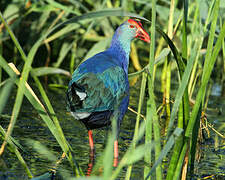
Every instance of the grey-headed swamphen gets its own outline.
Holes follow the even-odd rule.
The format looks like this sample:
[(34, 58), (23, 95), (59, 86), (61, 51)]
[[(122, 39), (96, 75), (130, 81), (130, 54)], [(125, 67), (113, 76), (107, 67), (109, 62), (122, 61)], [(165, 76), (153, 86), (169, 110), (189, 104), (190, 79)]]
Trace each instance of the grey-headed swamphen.
[[(97, 54), (80, 64), (74, 72), (68, 86), (67, 95), (68, 108), (76, 119), (83, 122), (88, 130), (90, 148), (93, 150), (94, 146), (92, 134), (92, 129), (99, 128), (110, 125), (112, 116), (117, 112), (117, 139), (121, 122), (128, 108), (129, 98), (129, 92), (128, 71), (130, 48), (130, 43), (135, 37), (147, 42), (150, 42), (150, 38), (148, 34), (144, 29), (139, 20), (129, 19), (118, 27), (112, 39), (110, 47), (106, 50)], [(114, 158), (118, 160), (118, 141), (115, 139), (114, 146)], [(114, 162), (114, 166), (117, 166), (117, 162)]]

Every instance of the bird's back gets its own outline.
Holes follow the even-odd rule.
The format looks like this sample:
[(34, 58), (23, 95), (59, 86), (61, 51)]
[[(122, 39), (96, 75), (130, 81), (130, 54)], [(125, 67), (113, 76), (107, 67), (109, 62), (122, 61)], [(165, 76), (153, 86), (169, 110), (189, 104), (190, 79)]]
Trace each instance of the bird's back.
[(104, 126), (110, 123), (110, 117), (114, 110), (116, 105), (119, 107), (123, 115), (124, 115), (128, 105), (129, 97), (129, 85), (127, 75), (124, 70), (121, 63), (111, 55), (109, 51), (104, 51), (83, 62), (74, 72), (68, 88), (67, 95), (68, 108), (76, 119), (80, 120), (85, 123), (86, 122), (90, 123), (85, 125), (90, 129), (92, 129)]

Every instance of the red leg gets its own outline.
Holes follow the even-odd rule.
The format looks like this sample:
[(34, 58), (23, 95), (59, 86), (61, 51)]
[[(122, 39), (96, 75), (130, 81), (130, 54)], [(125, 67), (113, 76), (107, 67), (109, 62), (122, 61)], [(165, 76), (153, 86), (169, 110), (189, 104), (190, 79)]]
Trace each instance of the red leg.
[(88, 166), (87, 172), (86, 176), (90, 176), (91, 175), (94, 163), (94, 148), (93, 135), (92, 130), (88, 130), (89, 141), (90, 149), (89, 161)]
[(94, 149), (90, 149), (89, 160), (88, 167), (87, 171), (86, 176), (91, 176), (92, 170), (93, 170), (94, 162), (95, 158), (94, 160)]
[(116, 167), (117, 167), (118, 163), (118, 155), (119, 157), (118, 148), (118, 141), (116, 141), (118, 140), (114, 141), (114, 161), (113, 166)]
[(90, 149), (93, 150), (94, 149), (94, 145), (93, 138), (92, 130), (88, 130), (89, 140)]

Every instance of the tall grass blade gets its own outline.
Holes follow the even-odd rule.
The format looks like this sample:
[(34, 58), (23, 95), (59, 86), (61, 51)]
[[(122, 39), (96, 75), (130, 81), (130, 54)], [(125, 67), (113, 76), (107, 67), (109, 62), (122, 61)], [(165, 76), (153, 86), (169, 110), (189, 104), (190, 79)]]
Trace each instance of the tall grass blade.
[[(151, 107), (150, 109), (151, 105), (150, 103), (151, 103), (150, 99), (148, 99), (147, 102), (147, 106), (146, 110), (147, 108), (146, 117), (146, 129), (147, 129), (145, 133), (145, 144), (151, 144), (149, 145), (153, 144), (152, 140), (153, 134), (152, 130), (153, 126), (152, 121), (149, 121), (150, 117), (152, 114)], [(146, 163), (145, 167), (144, 168), (144, 178), (146, 178), (148, 174), (151, 169), (152, 156), (152, 152), (150, 151), (146, 151), (145, 154), (144, 159)], [(150, 177), (149, 178), (150, 180)]]
[[(187, 55), (188, 51), (187, 42), (187, 23), (188, 19), (187, 21), (188, 13), (188, 0), (184, 0), (184, 13), (182, 29), (182, 58), (187, 61), (188, 56)], [(186, 86), (186, 87), (183, 98), (183, 104), (184, 108), (183, 110), (184, 116), (184, 120), (183, 122), (185, 125), (186, 126), (189, 120), (189, 112), (190, 114), (189, 105), (189, 99), (188, 90), (188, 86)]]
[(41, 155), (41, 157), (42, 157), (50, 161), (56, 161), (58, 158), (50, 151), (49, 150), (49, 149), (38, 141), (30, 139), (26, 139), (28, 140), (26, 142), (29, 147), (31, 147)]
[[(184, 138), (182, 133), (182, 136), (179, 136), (176, 141), (174, 146), (172, 156), (170, 160), (169, 167), (167, 171), (167, 174), (166, 179), (169, 180), (173, 180), (175, 172), (180, 155), (184, 142)], [(179, 107), (178, 118), (178, 122), (177, 126), (178, 128), (182, 128), (183, 130), (183, 124), (184, 126), (183, 120), (184, 118), (183, 113), (184, 115), (183, 110), (183, 105), (182, 103)]]
[(104, 155), (103, 163), (104, 171), (103, 175), (104, 179), (109, 179), (112, 174), (113, 166), (112, 167), (113, 163), (113, 156), (114, 142), (116, 139), (116, 134), (117, 122), (118, 114), (116, 114), (111, 118), (112, 124), (112, 133), (110, 133), (108, 139), (107, 144)]
[(172, 41), (168, 36), (166, 33), (164, 33), (162, 29), (157, 26), (155, 26), (156, 31), (162, 36), (170, 48), (172, 52), (177, 63), (179, 72), (182, 77), (182, 75), (185, 69), (185, 62), (184, 64), (183, 60), (180, 55), (176, 47)]
[(127, 12), (123, 11), (125, 10), (119, 9), (114, 8), (114, 9), (101, 10), (99, 11), (87, 13), (83, 15), (74, 17), (64, 22), (57, 25), (54, 29), (55, 29), (61, 26), (72, 23), (76, 23), (77, 22), (85, 19), (89, 19), (101, 17), (118, 16), (124, 17), (125, 16), (141, 19), (146, 21), (150, 21), (149, 20), (143, 17), (133, 13)]
[(91, 48), (83, 59), (85, 60), (100, 52), (104, 51), (109, 43), (110, 43), (111, 39), (112, 38), (106, 38), (102, 40), (97, 42), (97, 44), (96, 42), (92, 48)]
[[(182, 98), (183, 96), (187, 87), (188, 81), (191, 73), (195, 58), (192, 58), (188, 60), (187, 65), (185, 69), (184, 73), (182, 77), (182, 79), (177, 91), (175, 99), (173, 106), (169, 123), (168, 128), (167, 139), (172, 129), (175, 119), (177, 112), (179, 108), (180, 102), (181, 104)], [(189, 99), (188, 101), (185, 103), (189, 103)]]
[(196, 150), (198, 137), (200, 124), (202, 111), (202, 107), (200, 106), (198, 114), (193, 130), (192, 138), (191, 142), (190, 155), (191, 153), (190, 164), (189, 176), (193, 175), (194, 173), (194, 166), (195, 160)]
[[(177, 127), (181, 128), (185, 128), (185, 123), (186, 125), (189, 119), (189, 103), (188, 88), (187, 84), (188, 84), (189, 77), (191, 73), (194, 61), (194, 59), (188, 60), (188, 64), (183, 74), (181, 74), (182, 79), (181, 83), (177, 92), (170, 119), (168, 127), (167, 139), (169, 135), (174, 123), (175, 117), (177, 113), (179, 107), (178, 123)], [(172, 157), (170, 162), (168, 171), (166, 179), (168, 180), (174, 178), (175, 169), (176, 169), (181, 150), (183, 146), (183, 137), (179, 137), (174, 147)], [(187, 61), (187, 26), (188, 6), (188, 1), (186, 0), (182, 3), (184, 3), (184, 11), (182, 30), (182, 58)]]
[[(155, 60), (154, 65), (162, 63), (164, 58), (171, 52), (169, 48), (164, 48), (160, 53)], [(146, 72), (147, 74), (148, 70), (149, 64), (147, 65), (139, 71), (132, 73), (128, 74), (128, 78), (132, 78), (140, 75), (144, 72)]]
[(71, 76), (70, 72), (69, 72), (65, 70), (60, 68), (50, 67), (37, 67), (39, 68), (34, 68), (31, 70), (32, 76), (37, 76), (35, 77), (48, 75), (55, 74), (61, 74), (66, 76), (71, 77)]
[(0, 94), (0, 105), (1, 103), (0, 110), (0, 114), (2, 113), (4, 109), (9, 97), (10, 97), (10, 94), (14, 84), (15, 77), (11, 78), (9, 78), (9, 79), (5, 81), (4, 85), (1, 85), (4, 87), (1, 87)]
[(180, 128), (176, 128), (172, 134), (169, 138), (166, 144), (161, 152), (159, 157), (156, 160), (156, 161), (152, 167), (151, 170), (145, 178), (145, 180), (146, 180), (151, 176), (154, 171), (160, 164), (165, 157), (171, 149), (173, 146), (175, 142), (179, 137), (183, 131), (184, 130)]
[(57, 68), (60, 66), (63, 61), (63, 60), (71, 49), (73, 45), (73, 43), (70, 43), (67, 42), (63, 43), (63, 44), (60, 51), (59, 56), (56, 63), (55, 62), (53, 66)]
[[(140, 118), (141, 111), (143, 104), (145, 93), (146, 84), (147, 80), (147, 74), (145, 73), (142, 74), (142, 79), (141, 86), (139, 102), (138, 107), (138, 114), (136, 118), (136, 121), (134, 134), (133, 138), (132, 143), (131, 145), (133, 150), (135, 149), (138, 137), (139, 132), (139, 128)], [(130, 179), (132, 168), (132, 163), (128, 168), (127, 170), (126, 179)]]
[(183, 164), (184, 158), (188, 148), (189, 144), (188, 145), (189, 141), (190, 140), (186, 139), (184, 144), (182, 148), (182, 150), (180, 154), (176, 169), (174, 175), (173, 179), (175, 180), (179, 180), (180, 178), (180, 176)]
[(77, 12), (79, 11), (73, 10), (71, 9), (73, 8), (68, 8), (68, 6), (64, 6), (64, 5), (57, 2), (53, 0), (46, 0), (46, 2), (50, 3), (48, 4), (58, 9), (60, 9), (68, 13), (71, 13), (76, 15), (80, 15), (81, 14)]
[[(170, 100), (171, 82), (171, 60), (170, 62), (171, 56), (167, 56), (165, 59), (165, 61), (163, 67), (163, 71), (161, 77), (161, 86), (163, 93), (163, 104), (166, 106), (163, 106), (163, 110), (162, 111), (166, 110), (166, 121), (164, 122), (165, 130), (164, 129), (165, 134), (166, 134), (171, 112), (170, 104)], [(170, 8), (168, 26), (168, 35), (172, 40), (173, 36), (173, 22), (174, 16), (175, 0), (171, 0), (170, 3)]]
[[(209, 37), (207, 45), (207, 53), (206, 53), (204, 65), (202, 77), (202, 82), (205, 75), (206, 71), (208, 71), (208, 66), (212, 52), (214, 40), (216, 27), (217, 23), (217, 19), (219, 12), (219, 4), (221, 4), (217, 1), (215, 1), (214, 8), (212, 10), (212, 21), (210, 26), (210, 30)], [(205, 92), (203, 95), (202, 102), (204, 103)]]
[(183, 19), (182, 34), (182, 56), (186, 61), (187, 59), (187, 24), (188, 8), (188, 0), (184, 0), (184, 14)]
[[(148, 87), (149, 99), (151, 106), (149, 107), (147, 107), (147, 111), (153, 112), (151, 113), (153, 114), (148, 117), (150, 118), (145, 120), (150, 122), (147, 122), (145, 123), (152, 123), (153, 125), (153, 130), (155, 146), (155, 162), (159, 158), (161, 150), (160, 133), (160, 128), (159, 124), (158, 119), (156, 108), (156, 103), (154, 97), (154, 87), (153, 78), (151, 77), (148, 77)], [(156, 20), (156, 0), (153, 0), (152, 3), (152, 12), (151, 35), (150, 54), (149, 59), (150, 63), (149, 64), (149, 73), (152, 77), (153, 74), (154, 65), (155, 57), (154, 59), (155, 53), (155, 32), (156, 28), (155, 24)], [(162, 178), (162, 169), (160, 164), (159, 164), (156, 169), (156, 179), (161, 180)], [(149, 131), (149, 129), (146, 129), (146, 131)], [(147, 140), (150, 141), (150, 140), (151, 139)]]
[[(55, 28), (53, 27), (52, 31), (51, 29), (47, 32), (51, 32), (46, 35), (46, 39), (45, 38), (44, 43), (48, 43), (54, 40), (56, 40), (56, 39), (61, 37), (66, 34), (79, 28), (80, 28), (80, 24), (70, 24), (64, 27), (62, 26), (60, 30), (57, 31), (53, 34), (49, 34), (51, 33), (52, 33)], [(50, 35), (48, 38), (47, 37), (49, 35)]]

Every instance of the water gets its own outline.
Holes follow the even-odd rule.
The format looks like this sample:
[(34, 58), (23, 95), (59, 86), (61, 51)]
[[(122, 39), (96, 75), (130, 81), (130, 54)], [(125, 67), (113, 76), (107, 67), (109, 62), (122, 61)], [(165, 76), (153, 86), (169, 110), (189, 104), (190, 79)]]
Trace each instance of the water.
[[(38, 140), (48, 148), (53, 153), (59, 158), (61, 155), (61, 150), (53, 136), (37, 113), (32, 107), (28, 101), (24, 97), (23, 107), (20, 114), (15, 128), (13, 132), (13, 137), (19, 141), (25, 151), (20, 151), (32, 173), (36, 176), (46, 173), (55, 164), (44, 158), (27, 144), (28, 139)], [(65, 96), (64, 91), (55, 92), (57, 91), (48, 90), (48, 95), (52, 103), (65, 135), (74, 152), (74, 157), (85, 173), (87, 170), (89, 159), (89, 148), (87, 131), (83, 125), (74, 119), (66, 110)], [(216, 133), (210, 130), (210, 138), (206, 138), (199, 147), (199, 152), (200, 160), (197, 162), (195, 178), (200, 178), (211, 175), (215, 175), (214, 178), (225, 179), (223, 175), (225, 174), (225, 154), (224, 139), (218, 138), (219, 144), (215, 139)], [(209, 102), (207, 116), (209, 122), (214, 125), (215, 129), (220, 131), (224, 136), (225, 132), (224, 122), (225, 118), (225, 97), (220, 97), (221, 87), (217, 84), (215, 84)], [(14, 154), (13, 155), (8, 148), (0, 159), (0, 179), (28, 179), (26, 174)], [(132, 140), (135, 124), (136, 116), (133, 112), (128, 111), (122, 123), (119, 144), (119, 148), (120, 156), (122, 156), (129, 146)], [(107, 138), (105, 130), (94, 130), (95, 154), (95, 162), (101, 157)], [(132, 87), (131, 92), (130, 106), (137, 111), (137, 107), (139, 96), (139, 92), (140, 82), (138, 82), (135, 87)], [(134, 165), (132, 172), (132, 179), (143, 179), (144, 162), (142, 160)], [(15, 94), (14, 92), (7, 106), (5, 114), (10, 115), (15, 98)], [(5, 117), (1, 119), (1, 124), (5, 129), (9, 122), (9, 118)], [(126, 168), (124, 168), (121, 173), (119, 178), (121, 179), (125, 176)], [(62, 163), (66, 169), (70, 170), (67, 160)], [(157, 93), (156, 97), (160, 100), (161, 94)], [(219, 145), (223, 144), (223, 146), (217, 146), (217, 142)], [(144, 114), (145, 105), (143, 112)]]

